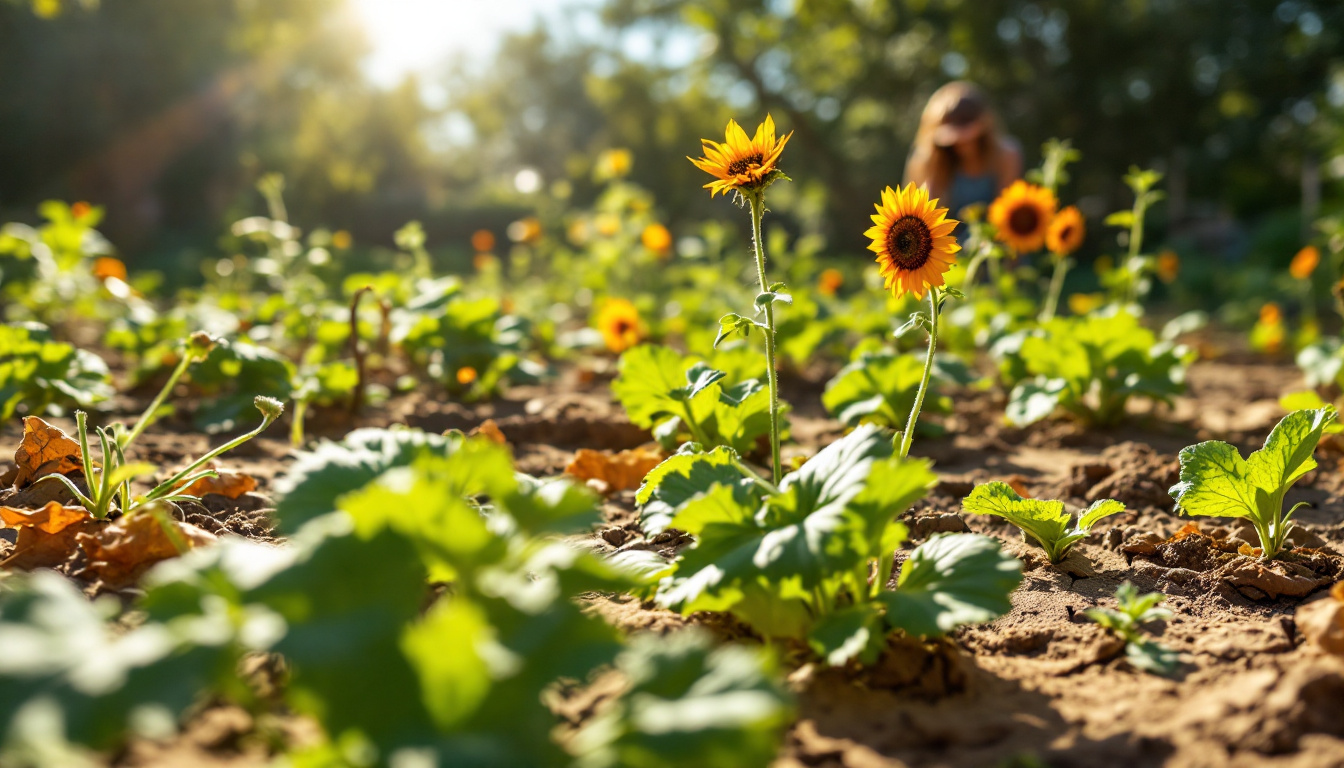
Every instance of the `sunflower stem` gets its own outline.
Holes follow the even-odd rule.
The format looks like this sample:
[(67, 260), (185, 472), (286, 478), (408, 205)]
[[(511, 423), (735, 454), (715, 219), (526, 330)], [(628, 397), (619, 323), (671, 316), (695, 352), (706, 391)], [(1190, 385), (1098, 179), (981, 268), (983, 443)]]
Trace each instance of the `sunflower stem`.
[[(782, 478), (782, 467), (780, 451), (780, 431), (778, 377), (776, 367), (776, 329), (773, 302), (765, 304), (766, 324), (766, 352), (770, 401), (770, 425), (771, 463), (773, 482), (777, 486)], [(766, 292), (770, 289), (765, 270), (765, 254), (761, 231), (761, 226), (764, 210), (764, 194), (762, 190), (746, 194), (750, 207), (754, 250), (758, 271), (761, 292)]]
[(1055, 317), (1062, 292), (1065, 277), (1071, 266), (1070, 260), (1064, 256), (1058, 256), (1056, 260), (1047, 298), (1038, 320), (1041, 323), (1047, 323)]
[(904, 458), (908, 456), (913, 440), (914, 432), (930, 382), (937, 344), (938, 327), (940, 304), (938, 287), (930, 287), (929, 293), (930, 307), (929, 343), (921, 381), (906, 427), (900, 438), (899, 457)]

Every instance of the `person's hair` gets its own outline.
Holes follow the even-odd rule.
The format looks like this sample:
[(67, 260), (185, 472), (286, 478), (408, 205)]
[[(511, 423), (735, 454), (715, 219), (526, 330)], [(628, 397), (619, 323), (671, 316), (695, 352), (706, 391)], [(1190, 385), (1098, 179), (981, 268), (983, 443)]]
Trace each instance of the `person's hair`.
[(939, 128), (945, 125), (964, 126), (978, 120), (983, 121), (983, 130), (978, 138), (981, 154), (988, 172), (993, 173), (1002, 142), (994, 113), (984, 92), (976, 85), (967, 81), (954, 81), (944, 85), (932, 94), (923, 112), (907, 166), (923, 168), (927, 175), (930, 189), (938, 195), (946, 195), (959, 161), (954, 146), (941, 146), (934, 140)]

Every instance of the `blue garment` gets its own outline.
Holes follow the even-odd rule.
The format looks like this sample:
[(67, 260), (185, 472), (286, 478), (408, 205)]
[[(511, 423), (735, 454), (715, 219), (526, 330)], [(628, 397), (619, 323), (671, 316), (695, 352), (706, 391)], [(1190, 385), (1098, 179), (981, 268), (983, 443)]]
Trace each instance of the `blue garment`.
[(978, 175), (970, 175), (959, 172), (955, 172), (947, 194), (947, 199), (943, 204), (948, 207), (951, 215), (955, 216), (963, 207), (978, 203), (988, 204), (994, 200), (998, 190), (997, 180), (990, 172)]

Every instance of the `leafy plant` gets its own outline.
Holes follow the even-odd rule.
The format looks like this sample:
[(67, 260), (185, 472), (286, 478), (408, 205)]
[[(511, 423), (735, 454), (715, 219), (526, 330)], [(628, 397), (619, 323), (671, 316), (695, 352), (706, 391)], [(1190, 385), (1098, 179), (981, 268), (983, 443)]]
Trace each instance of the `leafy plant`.
[(197, 411), (194, 419), (196, 426), (211, 435), (232, 430), (258, 396), (281, 400), (289, 399), (292, 394), (293, 365), (281, 355), (265, 347), (243, 341), (230, 342), (220, 340), (207, 358), (191, 372), (191, 382), (202, 390), (206, 398)]
[(1006, 483), (996, 481), (977, 485), (963, 501), (963, 510), (968, 513), (998, 516), (1007, 520), (1041, 545), (1051, 563), (1057, 563), (1066, 558), (1074, 545), (1086, 537), (1094, 526), (1104, 518), (1126, 511), (1123, 503), (1110, 499), (1098, 500), (1081, 513), (1076, 523), (1060, 501), (1023, 498)]
[(750, 452), (758, 439), (770, 432), (770, 400), (768, 388), (755, 378), (729, 384), (724, 373), (693, 357), (683, 356), (667, 346), (641, 345), (622, 353), (618, 377), (612, 384), (612, 390), (634, 424), (651, 430), (665, 449), (673, 450), (687, 437), (707, 448), (727, 446), (741, 453)]
[(1159, 642), (1144, 637), (1141, 631), (1142, 625), (1171, 618), (1173, 612), (1158, 605), (1167, 598), (1164, 594), (1157, 592), (1142, 594), (1128, 581), (1124, 581), (1116, 591), (1117, 609), (1099, 607), (1086, 609), (1083, 613), (1090, 620), (1113, 632), (1126, 642), (1125, 650), (1127, 662), (1137, 669), (1161, 675), (1170, 675), (1178, 669), (1180, 664), (1179, 654)]
[[(640, 496), (676, 507), (667, 524), (695, 536), (695, 544), (659, 574), (657, 601), (686, 615), (698, 611), (727, 611), (768, 637), (801, 641), (832, 665), (873, 661), (883, 648), (887, 631), (897, 628), (916, 635), (940, 634), (966, 623), (989, 621), (1009, 609), (1008, 595), (1020, 580), (1020, 563), (1002, 553), (994, 539), (967, 534), (934, 538), (916, 549), (904, 563), (894, 591), (886, 589), (896, 548), (906, 539), (906, 528), (895, 518), (936, 482), (927, 461), (895, 458), (890, 438), (873, 426), (863, 426), (819, 452), (776, 488), (765, 481), (726, 482), (725, 453), (701, 454), (702, 458), (673, 457), (674, 469), (653, 471)], [(710, 484), (686, 499), (686, 488), (697, 481)]]
[(625, 676), (629, 687), (618, 700), (601, 712), (579, 734), (574, 748), (579, 753), (578, 768), (668, 768), (675, 766), (767, 766), (776, 758), (781, 734), (792, 719), (791, 698), (778, 676), (771, 655), (763, 649), (729, 645), (716, 648), (711, 638), (699, 630), (685, 630), (669, 636), (641, 635), (616, 659), (616, 668)]
[(110, 397), (113, 393), (107, 364), (94, 353), (54, 340), (46, 327), (36, 323), (7, 323), (0, 326), (0, 420), (9, 420), (21, 406), (31, 415), (59, 414), (71, 406), (87, 408)]
[(1023, 374), (1034, 377), (1016, 384), (1011, 393), (1006, 413), (1011, 423), (1024, 426), (1046, 418), (1060, 408), (1094, 426), (1112, 426), (1124, 418), (1129, 399), (1134, 395), (1164, 402), (1185, 391), (1185, 371), (1195, 357), (1195, 351), (1167, 340), (1160, 341), (1127, 310), (1110, 315), (1055, 319), (1043, 325), (1038, 331), (1025, 337), (1016, 353)]
[(1291, 516), (1307, 502), (1300, 502), (1284, 513), (1284, 497), (1295, 482), (1318, 465), (1312, 454), (1322, 436), (1336, 419), (1337, 413), (1331, 405), (1317, 409), (1296, 411), (1285, 416), (1273, 429), (1262, 447), (1244, 460), (1234, 446), (1222, 441), (1207, 441), (1183, 449), (1180, 453), (1180, 482), (1169, 490), (1182, 514), (1245, 518), (1251, 522), (1259, 538), (1262, 559), (1270, 560), (1280, 553), (1293, 526)]
[(492, 396), (508, 381), (523, 382), (538, 380), (543, 369), (522, 356), (529, 334), (526, 322), (502, 312), (499, 302), (494, 298), (466, 299), (454, 290), (444, 293), (427, 289), (412, 300), (408, 308), (400, 312), (392, 333), (392, 341), (402, 346), (415, 364), (425, 369), (432, 378), (442, 383), (451, 393), (476, 398)]
[[(872, 423), (894, 429), (903, 428), (917, 395), (923, 377), (923, 365), (916, 357), (886, 349), (860, 352), (827, 383), (822, 399), (826, 410), (847, 426), (856, 426), (861, 423)], [(950, 371), (936, 363), (930, 391), (924, 408), (935, 413), (949, 413), (953, 404), (950, 398), (939, 394), (932, 386), (947, 381), (951, 372), (964, 382), (968, 377), (960, 370)], [(931, 424), (919, 423), (917, 429), (932, 430)]]

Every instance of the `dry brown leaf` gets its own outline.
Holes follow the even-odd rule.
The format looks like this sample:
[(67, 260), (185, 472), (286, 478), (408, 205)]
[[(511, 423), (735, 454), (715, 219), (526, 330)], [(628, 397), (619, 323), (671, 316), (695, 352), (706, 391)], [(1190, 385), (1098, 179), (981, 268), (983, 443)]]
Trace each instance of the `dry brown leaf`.
[(230, 499), (235, 499), (256, 489), (258, 485), (256, 478), (244, 473), (219, 470), (217, 476), (200, 478), (189, 485), (173, 492), (202, 497), (208, 494), (217, 494)]
[(566, 474), (595, 487), (601, 492), (607, 494), (638, 488), (647, 474), (666, 457), (656, 445), (649, 444), (614, 454), (608, 451), (597, 451), (589, 449), (580, 449), (565, 469)]
[(1294, 620), (1297, 627), (1307, 639), (1329, 653), (1344, 656), (1344, 580), (1332, 587), (1329, 597), (1306, 604), (1297, 610)]
[(1008, 477), (1005, 481), (1014, 492), (1024, 499), (1028, 499), (1033, 498), (1028, 487), (1028, 479), (1020, 474), (1015, 474)]
[(0, 563), (0, 569), (29, 571), (38, 568), (53, 568), (67, 561), (77, 551), (77, 540), (79, 536), (94, 533), (105, 527), (106, 522), (87, 518), (66, 526), (55, 533), (48, 533), (35, 526), (19, 527), (14, 552)]
[(14, 456), (18, 471), (13, 486), (23, 488), (39, 478), (51, 474), (66, 474), (83, 469), (79, 443), (60, 429), (35, 416), (24, 417), (24, 434)]
[(1179, 530), (1168, 539), (1168, 541), (1178, 541), (1193, 535), (1204, 535), (1197, 525), (1193, 522), (1188, 522)]
[(492, 442), (501, 445), (508, 445), (507, 439), (496, 422), (492, 419), (488, 419), (470, 432), (470, 436), (483, 436)]
[(3, 521), (3, 527), (18, 528), (32, 527), (48, 534), (56, 534), (71, 525), (91, 518), (87, 510), (77, 506), (65, 506), (56, 501), (51, 501), (38, 510), (28, 510), (11, 507), (0, 507), (0, 521)]
[(166, 525), (176, 534), (171, 536), (155, 513), (148, 511), (135, 514), (126, 515), (93, 533), (82, 533), (75, 538), (89, 561), (77, 575), (92, 579), (97, 578), (113, 588), (132, 583), (154, 564), (181, 554), (179, 544), (187, 549), (217, 541), (214, 535), (191, 524), (169, 519)]

